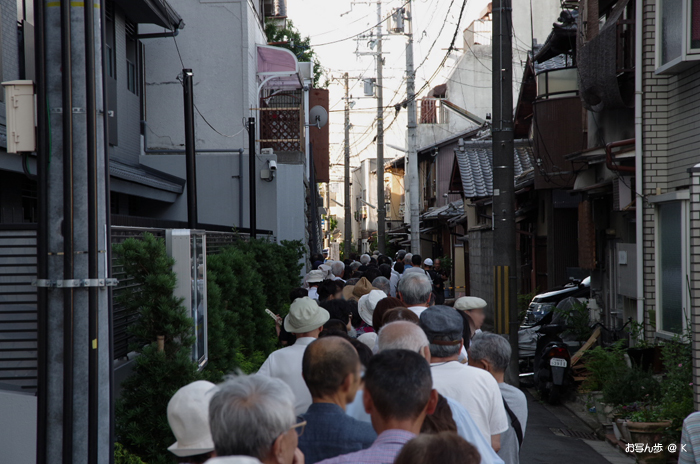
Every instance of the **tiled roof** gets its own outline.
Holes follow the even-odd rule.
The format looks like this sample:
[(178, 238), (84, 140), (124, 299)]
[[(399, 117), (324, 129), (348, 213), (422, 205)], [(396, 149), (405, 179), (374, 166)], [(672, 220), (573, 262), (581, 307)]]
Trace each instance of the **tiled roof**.
[[(465, 142), (462, 150), (456, 148), (455, 153), (460, 173), (465, 198), (474, 198), (491, 196), (493, 192), (492, 145), (492, 141), (479, 141), (475, 142)], [(514, 160), (515, 176), (514, 181), (525, 172), (533, 169), (532, 157), (532, 150), (529, 140), (515, 140), (515, 147)]]

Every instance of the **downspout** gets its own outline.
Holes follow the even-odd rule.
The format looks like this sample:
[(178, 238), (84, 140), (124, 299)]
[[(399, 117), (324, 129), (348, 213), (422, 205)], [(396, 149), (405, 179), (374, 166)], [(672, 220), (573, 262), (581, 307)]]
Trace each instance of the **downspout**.
[(635, 144), (635, 139), (627, 139), (622, 141), (612, 142), (607, 144), (605, 149), (606, 153), (606, 166), (609, 170), (619, 172), (623, 172), (636, 173), (636, 167), (618, 165), (614, 163), (613, 159), (612, 149), (618, 147), (626, 146)]
[(637, 0), (635, 7), (635, 113), (634, 119), (635, 129), (635, 209), (637, 272), (636, 278), (637, 290), (637, 322), (644, 323), (644, 302), (643, 245), (643, 176), (643, 166), (642, 162), (643, 150), (642, 126), (643, 122), (642, 114), (643, 94), (643, 21), (644, 0)]

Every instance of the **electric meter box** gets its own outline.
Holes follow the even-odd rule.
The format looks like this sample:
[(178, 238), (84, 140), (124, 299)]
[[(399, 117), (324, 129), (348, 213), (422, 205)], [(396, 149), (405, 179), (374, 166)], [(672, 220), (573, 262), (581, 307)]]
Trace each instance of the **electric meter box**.
[(36, 133), (35, 102), (33, 81), (29, 80), (18, 80), (3, 82), (5, 96), (7, 129), (7, 153), (23, 153), (36, 151)]
[(192, 352), (193, 359), (198, 365), (200, 370), (204, 368), (208, 361), (207, 299), (206, 236), (205, 231), (185, 229), (167, 229), (166, 234), (166, 246), (167, 252), (175, 261), (173, 268), (177, 278), (177, 285), (174, 292), (175, 297), (184, 299), (182, 304), (186, 307), (186, 312), (192, 319), (192, 325), (195, 341)]

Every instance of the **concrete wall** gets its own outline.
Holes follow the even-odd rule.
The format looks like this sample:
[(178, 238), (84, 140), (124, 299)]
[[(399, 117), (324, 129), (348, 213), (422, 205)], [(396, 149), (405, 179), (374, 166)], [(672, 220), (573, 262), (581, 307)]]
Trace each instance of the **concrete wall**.
[(487, 302), (486, 313), (486, 324), (493, 327), (494, 315), (493, 311), (494, 307), (493, 270), (493, 232), (490, 228), (480, 230), (471, 230), (467, 233), (469, 249), (469, 277), (471, 296), (476, 296), (482, 298)]
[[(464, 47), (464, 52), (457, 60), (452, 71), (447, 80), (447, 100), (483, 118), (492, 111), (492, 76), (491, 71), (492, 49), (489, 35), (478, 34), (478, 38), (481, 44), (475, 45), (469, 36), (473, 35), (469, 27), (465, 32), (465, 42), (457, 45)], [(534, 14), (531, 21), (530, 2), (513, 2), (513, 27), (514, 31), (513, 44), (513, 98), (514, 106), (517, 101), (525, 64), (527, 60), (527, 51), (531, 49), (533, 33), (538, 42), (542, 45), (552, 30), (552, 23), (556, 21), (561, 11), (560, 3), (556, 0), (540, 0), (533, 4)], [(448, 110), (446, 124), (418, 124), (418, 147), (424, 147), (475, 126), (473, 122)], [(483, 24), (488, 28), (489, 21)], [(441, 83), (435, 81), (434, 86)]]
[[(366, 205), (357, 199), (362, 198), (368, 203), (377, 207), (376, 159), (366, 159), (361, 162), (360, 166), (351, 172), (352, 183), (351, 188), (351, 206), (353, 219), (352, 232), (354, 244), (358, 244), (362, 238), (367, 238), (368, 234), (377, 230), (377, 210)], [(367, 211), (367, 217), (363, 219), (361, 213), (363, 205)], [(366, 193), (363, 198), (363, 191)], [(354, 219), (359, 217), (359, 221)]]
[(4, 418), (0, 422), (0, 450), (2, 450), (2, 462), (17, 464), (34, 464), (36, 460), (37, 397), (31, 394), (0, 389), (0, 417)]

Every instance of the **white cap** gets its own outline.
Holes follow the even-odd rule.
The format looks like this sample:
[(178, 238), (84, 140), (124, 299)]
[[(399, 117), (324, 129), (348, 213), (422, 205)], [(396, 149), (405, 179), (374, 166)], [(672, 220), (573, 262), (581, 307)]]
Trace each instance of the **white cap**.
[(424, 261), (424, 266), (433, 266), (433, 260), (430, 258), (426, 258)]
[(477, 297), (468, 296), (466, 297), (461, 297), (455, 301), (454, 308), (458, 310), (464, 310), (468, 311), (473, 309), (484, 308), (487, 306), (486, 301), (482, 299)]

